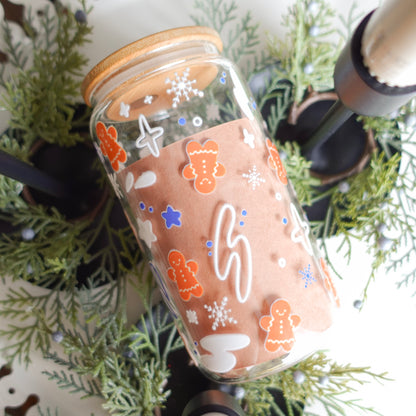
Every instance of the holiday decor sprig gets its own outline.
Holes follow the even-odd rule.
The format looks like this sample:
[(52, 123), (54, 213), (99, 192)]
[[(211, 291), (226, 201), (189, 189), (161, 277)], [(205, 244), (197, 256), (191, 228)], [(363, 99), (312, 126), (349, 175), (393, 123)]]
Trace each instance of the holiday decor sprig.
[(333, 86), (333, 69), (340, 50), (341, 43), (327, 40), (336, 33), (332, 20), (335, 16), (335, 12), (330, 8), (324, 0), (297, 1), (283, 17), (283, 25), (287, 30), (286, 38), (282, 39), (269, 35), (269, 43), (270, 55), (279, 60), (282, 71), (281, 77), (292, 83), (294, 104), (299, 104), (305, 97), (305, 93), (310, 87), (315, 91), (330, 90)]
[[(79, 94), (79, 82), (76, 78), (82, 76), (82, 70), (88, 60), (78, 49), (88, 41), (88, 37), (91, 32), (91, 27), (82, 22), (77, 21), (73, 13), (67, 13), (60, 3), (56, 2), (55, 8), (47, 7), (43, 10), (39, 19), (41, 37), (35, 27), (34, 21), (35, 17), (29, 14), (25, 22), (25, 27), (31, 41), (32, 49), (28, 52), (21, 42), (14, 41), (10, 27), (6, 20), (5, 27), (5, 39), (6, 48), (5, 52), (10, 58), (9, 64), (15, 69), (10, 76), (3, 67), (0, 79), (1, 84), (7, 92), (1, 98), (0, 105), (11, 114), (10, 127), (17, 130), (23, 142), (30, 144), (37, 139), (42, 138), (48, 142), (56, 143), (60, 145), (69, 146), (83, 140), (76, 128), (89, 120), (85, 116), (75, 120), (75, 107)], [(82, 0), (81, 5), (83, 12), (87, 14), (86, 1)]]
[(242, 17), (239, 17), (239, 6), (235, 0), (217, 0), (210, 2), (203, 0), (194, 0), (194, 8), (198, 13), (190, 16), (195, 24), (201, 26), (207, 26), (211, 27), (217, 31), (223, 41), (223, 50), (222, 54), (238, 65), (247, 77), (257, 68), (264, 66), (270, 59), (264, 52), (258, 53), (258, 47), (260, 43), (260, 39), (258, 31), (259, 27), (259, 23), (254, 23), (251, 12), (247, 11)]
[[(332, 236), (336, 234), (342, 239), (337, 251), (344, 250), (347, 258), (352, 261), (352, 240), (367, 241), (369, 253), (373, 258), (372, 270), (363, 291), (363, 298), (366, 298), (369, 285), (376, 277), (381, 267), (385, 267), (389, 270), (395, 270), (408, 264), (415, 254), (415, 238), (411, 231), (415, 219), (411, 208), (414, 200), (413, 193), (415, 177), (413, 168), (415, 155), (412, 138), (416, 121), (414, 99), (395, 113), (385, 117), (358, 117), (357, 121), (362, 123), (364, 130), (372, 132), (377, 148), (368, 166), (360, 174), (354, 175), (322, 192), (312, 185), (303, 190), (304, 183), (294, 174), (290, 176), (295, 189), (299, 189), (301, 195), (307, 195), (308, 202), (315, 203), (325, 198), (330, 198), (326, 219), (312, 223), (314, 233), (319, 239), (323, 252), (327, 252), (326, 244), (332, 244)], [(340, 30), (331, 29), (334, 13), (324, 1), (313, 1), (299, 0), (289, 10), (283, 20), (288, 29), (287, 39), (283, 42), (273, 37), (269, 38), (270, 53), (279, 64), (275, 66), (272, 79), (267, 85), (259, 106), (263, 110), (265, 106), (269, 107), (268, 125), (274, 138), (282, 119), (291, 119), (301, 101), (312, 93), (325, 92), (332, 87), (333, 71), (338, 54), (334, 52), (334, 43), (339, 46), (351, 33), (351, 27), (358, 19), (355, 3), (346, 19), (340, 19), (346, 26), (347, 35)], [(416, 272), (411, 266), (398, 285), (407, 285), (415, 280)], [(408, 247), (405, 253), (396, 253), (398, 246)], [(342, 277), (328, 257), (328, 262), (336, 274)], [(285, 163), (290, 171), (289, 157)], [(284, 143), (285, 137), (277, 138)]]
[[(126, 324), (125, 305), (116, 307), (110, 303), (96, 300), (106, 298), (107, 290), (103, 288), (95, 294), (87, 293), (92, 298), (83, 300), (83, 310), (87, 323), (79, 323), (74, 327), (61, 327), (58, 332), (48, 329), (49, 334), (55, 342), (59, 342), (64, 352), (64, 357), (60, 357), (55, 351), (47, 356), (63, 368), (62, 371), (44, 372), (50, 379), (57, 382), (58, 386), (71, 392), (80, 392), (86, 397), (96, 396), (104, 398), (103, 407), (115, 415), (124, 416), (131, 416), (135, 415), (152, 416), (157, 407), (162, 407), (170, 393), (164, 388), (170, 373), (167, 364), (168, 354), (184, 346), (178, 334), (167, 309), (159, 306), (154, 307), (155, 285), (150, 273), (142, 262), (134, 274), (130, 275), (131, 283), (142, 299), (145, 311), (138, 325), (131, 328)], [(125, 287), (122, 292), (121, 299), (125, 299)]]
[[(376, 374), (367, 367), (354, 367), (350, 365), (340, 365), (330, 359), (321, 351), (306, 359), (294, 367), (261, 380), (242, 385), (247, 393), (241, 403), (249, 416), (270, 415), (272, 411), (275, 415), (283, 416), (287, 415), (293, 416), (295, 411), (305, 415), (310, 414), (302, 409), (304, 405), (313, 402), (321, 402), (329, 415), (334, 416), (346, 415), (346, 408), (367, 413), (380, 414), (372, 408), (368, 407), (356, 400), (350, 398), (352, 393), (357, 392), (360, 386), (371, 381), (376, 381), (380, 382), (388, 380), (386, 373)], [(286, 402), (286, 413), (278, 407), (272, 394), (275, 389), (282, 392)]]
[[(14, 281), (25, 280), (47, 289), (41, 294), (29, 293), (23, 284), (7, 292), (1, 301), (0, 316), (4, 319), (19, 321), (19, 325), (12, 324), (0, 330), (0, 335), (10, 340), (4, 349), (11, 359), (17, 359), (27, 364), (31, 361), (30, 353), (34, 348), (46, 353), (50, 346), (49, 338), (42, 329), (46, 325), (50, 327), (59, 327), (65, 318), (73, 324), (77, 322), (83, 290), (80, 278), (88, 283), (90, 290), (109, 281), (119, 282), (118, 277), (135, 264), (130, 264), (125, 260), (130, 254), (122, 254), (136, 249), (135, 237), (128, 225), (115, 228), (111, 221), (116, 200), (114, 194), (108, 197), (101, 212), (92, 224), (90, 219), (70, 221), (54, 207), (30, 204), (22, 196), (23, 184), (12, 179), (0, 176), (1, 189), (0, 219), (9, 225), (10, 230), (1, 234), (0, 243), (0, 275)], [(14, 43), (10, 27), (6, 24), (5, 36), (9, 60), (2, 68), (2, 82), (6, 89), (1, 99), (11, 114), (10, 128), (0, 137), (0, 149), (26, 162), (30, 161), (30, 148), (34, 140), (41, 138), (57, 145), (70, 146), (75, 142), (89, 140), (87, 136), (81, 136), (77, 130), (79, 121), (88, 126), (88, 120), (74, 119), (76, 99), (79, 95), (81, 70), (86, 59), (78, 50), (87, 41), (91, 28), (82, 17), (88, 14), (84, 1), (80, 3), (80, 8), (75, 14), (62, 6), (58, 1), (39, 13), (38, 21), (29, 13), (25, 24), (31, 40), (33, 59), (28, 59), (22, 42)], [(110, 297), (117, 289), (118, 283), (106, 286)], [(105, 179), (103, 174), (96, 187), (105, 187)], [(36, 25), (42, 29), (39, 33), (33, 29)], [(23, 106), (19, 104), (21, 99), (28, 100)], [(9, 75), (10, 66), (14, 67), (14, 72)], [(38, 91), (43, 91), (47, 96), (38, 95)], [(107, 243), (99, 245), (102, 239)], [(42, 123), (46, 126), (39, 130)]]

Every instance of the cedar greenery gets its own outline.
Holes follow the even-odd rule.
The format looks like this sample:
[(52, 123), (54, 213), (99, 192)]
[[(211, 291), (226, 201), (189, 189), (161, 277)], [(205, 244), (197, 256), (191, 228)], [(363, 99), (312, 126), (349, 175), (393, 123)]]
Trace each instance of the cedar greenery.
[[(15, 231), (0, 236), (0, 276), (23, 283), (8, 290), (0, 304), (0, 317), (10, 323), (0, 334), (8, 340), (6, 352), (11, 359), (29, 363), (33, 349), (39, 350), (62, 369), (44, 372), (61, 389), (88, 397), (103, 397), (105, 409), (116, 416), (153, 415), (156, 408), (162, 407), (170, 393), (164, 387), (170, 374), (167, 365), (168, 354), (184, 346), (167, 312), (155, 304), (154, 280), (143, 262), (130, 228), (114, 229), (109, 219), (117, 199), (111, 193), (97, 223), (86, 221), (70, 223), (54, 208), (28, 205), (21, 196), (22, 183), (0, 176), (0, 220), (9, 222)], [(348, 179), (349, 192), (342, 192), (336, 185), (323, 195), (317, 191), (318, 181), (310, 174), (310, 163), (302, 157), (299, 146), (294, 143), (278, 143), (289, 176), (303, 205), (309, 205), (326, 196), (331, 196), (330, 208), (324, 221), (313, 224), (315, 235), (320, 235), (323, 251), (334, 233), (342, 237), (341, 249), (352, 257), (351, 240), (366, 240), (374, 260), (374, 269), (369, 282), (376, 277), (378, 266), (389, 264), (391, 253), (380, 248), (381, 224), (400, 230), (394, 246), (408, 241), (409, 250), (396, 256), (388, 267), (396, 269), (409, 262), (416, 251), (416, 243), (412, 231), (416, 224), (416, 216), (407, 208), (416, 202), (413, 195), (414, 181), (407, 175), (416, 173), (412, 135), (405, 139), (405, 116), (414, 110), (411, 104), (402, 108), (395, 118), (363, 118), (365, 128), (372, 129), (380, 148), (364, 171)], [(32, 43), (32, 58), (28, 59), (22, 44), (13, 42), (10, 28), (5, 25), (5, 41), (9, 63), (16, 71), (11, 77), (4, 65), (0, 73), (0, 83), (6, 88), (1, 103), (11, 114), (10, 129), (0, 137), (0, 148), (28, 162), (30, 145), (40, 136), (52, 143), (67, 147), (84, 140), (77, 129), (88, 122), (88, 112), (76, 118), (75, 107), (80, 85), (79, 79), (86, 61), (78, 50), (87, 40), (92, 28), (76, 20), (73, 14), (56, 2), (40, 17), (43, 38), (34, 31), (33, 16), (28, 15), (25, 26)], [(317, 0), (319, 13), (308, 13), (308, 0), (297, 0), (283, 20), (289, 32), (284, 44), (270, 36), (269, 54), (259, 54), (259, 25), (253, 23), (249, 12), (239, 18), (235, 0), (194, 0), (194, 23), (211, 26), (219, 32), (225, 44), (225, 55), (238, 62), (248, 77), (268, 63), (278, 60), (280, 64), (257, 101), (259, 109), (272, 102), (267, 123), (271, 136), (275, 137), (279, 124), (287, 118), (293, 104), (297, 105), (311, 89), (317, 91), (331, 89), (335, 58), (334, 45), (325, 40), (327, 35), (336, 33), (332, 28), (334, 13), (323, 0)], [(275, 390), (283, 391), (289, 415), (309, 401), (321, 401), (329, 416), (345, 415), (345, 406), (368, 412), (374, 411), (343, 394), (354, 391), (366, 380), (386, 381), (386, 374), (375, 374), (367, 368), (336, 364), (319, 351), (294, 367), (272, 376), (243, 385), (246, 392), (241, 404), (249, 415), (285, 414), (276, 404), (271, 393)], [(142, 299), (145, 312), (138, 326), (129, 327), (126, 316), (126, 286), (132, 287)], [(77, 269), (94, 261), (96, 266), (83, 287), (77, 287)], [(92, 255), (90, 251), (100, 232), (108, 238), (107, 246)], [(38, 409), (40, 416), (58, 416), (59, 409)], [(36, 236), (30, 240), (23, 240), (21, 228), (31, 228)], [(410, 284), (416, 280), (416, 272), (413, 268), (400, 284)], [(306, 377), (304, 384), (296, 384), (294, 371), (302, 371)], [(45, 289), (33, 293), (25, 281), (34, 283)], [(348, 31), (355, 17), (353, 8), (345, 23)], [(311, 63), (315, 71), (306, 75), (304, 66)], [(308, 35), (313, 26), (321, 28), (316, 36)], [(60, 353), (56, 352), (53, 339), (60, 340)], [(87, 14), (85, 2), (81, 1), (80, 7)], [(98, 185), (106, 186), (104, 174)], [(164, 345), (159, 341), (162, 334), (167, 341)]]
[[(79, 51), (79, 47), (84, 46), (92, 29), (87, 25), (76, 21), (73, 13), (66, 13), (58, 1), (53, 12), (50, 7), (46, 7), (40, 20), (41, 31), (45, 36), (38, 36), (33, 24), (34, 16), (29, 15), (25, 23), (25, 28), (31, 41), (31, 65), (28, 65), (28, 57), (21, 42), (15, 44), (12, 37), (10, 27), (5, 22), (5, 32), (6, 54), (11, 58), (10, 62), (15, 69), (15, 73), (7, 80), (4, 68), (1, 73), (1, 85), (5, 88), (6, 92), (2, 97), (1, 105), (11, 113), (10, 128), (17, 129), (23, 142), (30, 145), (35, 140), (41, 137), (48, 142), (66, 146), (70, 146), (83, 140), (76, 129), (88, 120), (84, 117), (74, 120), (76, 101), (79, 95), (79, 82), (77, 78), (82, 76), (82, 70), (88, 60)], [(80, 3), (82, 8), (86, 13), (85, 0)]]

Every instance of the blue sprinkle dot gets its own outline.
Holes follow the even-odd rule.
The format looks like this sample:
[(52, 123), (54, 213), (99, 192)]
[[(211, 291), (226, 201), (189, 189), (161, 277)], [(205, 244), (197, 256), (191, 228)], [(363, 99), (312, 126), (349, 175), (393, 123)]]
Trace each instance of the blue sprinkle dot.
[(212, 257), (210, 256), (212, 256), (212, 252), (208, 252), (208, 256)]
[(197, 346), (198, 346), (198, 342), (196, 341), (194, 341), (194, 345)]
[(220, 78), (220, 82), (223, 84), (225, 84), (225, 79), (224, 78)]
[(145, 204), (142, 202), (140, 202), (139, 206), (141, 210), (144, 210), (145, 208)]
[(179, 118), (178, 123), (179, 125), (184, 126), (186, 123), (186, 119), (184, 117), (180, 117), (182, 118)]
[(287, 218), (285, 216), (282, 220), (282, 221), (285, 226), (288, 222)]
[(253, 100), (251, 104), (254, 111), (255, 109), (256, 111), (257, 107), (255, 100), (254, 102)]
[(148, 211), (151, 213), (153, 213), (154, 210), (153, 207), (149, 207)]
[(206, 244), (207, 247), (210, 248), (213, 246), (213, 242), (211, 241), (207, 241)]
[(240, 221), (239, 225), (242, 226), (244, 226), (245, 222), (244, 224), (244, 221)]
[(246, 210), (242, 210), (241, 214), (244, 216), (248, 215), (247, 214), (247, 211)]

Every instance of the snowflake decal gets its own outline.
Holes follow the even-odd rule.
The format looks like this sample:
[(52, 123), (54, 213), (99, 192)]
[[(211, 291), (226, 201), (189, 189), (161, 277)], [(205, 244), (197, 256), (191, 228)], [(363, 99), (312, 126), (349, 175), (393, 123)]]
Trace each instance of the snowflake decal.
[(254, 190), (258, 187), (263, 183), (265, 183), (265, 179), (262, 178), (260, 173), (257, 170), (257, 169), (256, 165), (253, 165), (252, 169), (249, 169), (249, 172), (242, 175), (244, 179), (245, 178), (248, 179), (248, 184), (251, 185), (252, 189)]
[(198, 317), (196, 311), (192, 310), (187, 310), (186, 312), (187, 318), (189, 322), (197, 325), (199, 324), (198, 319)]
[(314, 282), (316, 282), (316, 280), (314, 277), (312, 272), (311, 271), (311, 266), (309, 263), (308, 266), (303, 269), (304, 270), (299, 271), (299, 273), (302, 277), (302, 281), (303, 280), (305, 284), (305, 288), (306, 288)]
[(208, 305), (204, 305), (204, 307), (209, 313), (208, 318), (213, 320), (212, 329), (214, 331), (220, 326), (225, 327), (227, 323), (234, 324), (238, 323), (234, 318), (230, 316), (231, 309), (225, 309), (228, 301), (228, 297), (223, 297), (223, 298), (219, 306), (215, 300), (212, 306)]
[(176, 71), (172, 80), (168, 77), (165, 82), (166, 84), (170, 84), (172, 88), (168, 88), (166, 92), (169, 94), (174, 94), (172, 105), (173, 108), (176, 108), (180, 102), (184, 99), (187, 101), (191, 98), (190, 96), (191, 94), (201, 97), (205, 94), (192, 86), (196, 83), (196, 80), (189, 80), (189, 67), (184, 70), (181, 77)]

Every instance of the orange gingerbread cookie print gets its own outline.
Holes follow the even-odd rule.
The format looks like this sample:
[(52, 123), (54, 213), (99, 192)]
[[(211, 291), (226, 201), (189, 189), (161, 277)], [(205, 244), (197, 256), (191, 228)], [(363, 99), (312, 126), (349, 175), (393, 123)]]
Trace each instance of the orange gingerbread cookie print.
[(268, 164), (271, 169), (276, 170), (277, 176), (280, 181), (283, 185), (287, 185), (288, 181), (287, 178), (287, 174), (280, 157), (278, 151), (276, 147), (271, 141), (268, 137), (266, 140), (266, 144), (269, 152)]
[(292, 348), (295, 342), (294, 333), (294, 329), (299, 326), (301, 319), (298, 315), (291, 314), (291, 308), (288, 302), (283, 299), (278, 299), (271, 304), (270, 315), (262, 316), (259, 322), (260, 327), (268, 333), (264, 344), (265, 348), (268, 352), (276, 352), (281, 348), (288, 353)]
[(329, 269), (324, 259), (321, 256), (320, 260), (320, 264), (322, 269), (325, 276), (324, 283), (325, 288), (331, 293), (334, 299), (337, 306), (339, 307), (340, 305), (340, 300), (338, 295), (334, 284), (329, 272)]
[(219, 150), (218, 144), (212, 140), (208, 140), (202, 146), (199, 142), (191, 141), (186, 145), (186, 150), (190, 163), (185, 166), (182, 172), (183, 177), (188, 180), (194, 180), (194, 189), (203, 194), (208, 194), (214, 191), (216, 184), (216, 179), (225, 175), (226, 171), (224, 165), (217, 161)]
[(168, 277), (177, 284), (180, 296), (185, 301), (189, 301), (192, 295), (196, 297), (201, 297), (203, 293), (203, 288), (196, 278), (196, 276), (198, 269), (198, 264), (192, 260), (187, 261), (182, 253), (176, 250), (171, 250), (168, 256), (168, 260), (171, 267), (168, 270)]
[(124, 163), (127, 159), (127, 155), (125, 151), (122, 147), (117, 141), (118, 135), (116, 130), (114, 126), (110, 126), (107, 131), (105, 125), (101, 122), (96, 123), (96, 130), (97, 136), (100, 142), (100, 147), (102, 154), (108, 158), (111, 164), (112, 168), (116, 171), (118, 171), (120, 167), (120, 163)]

